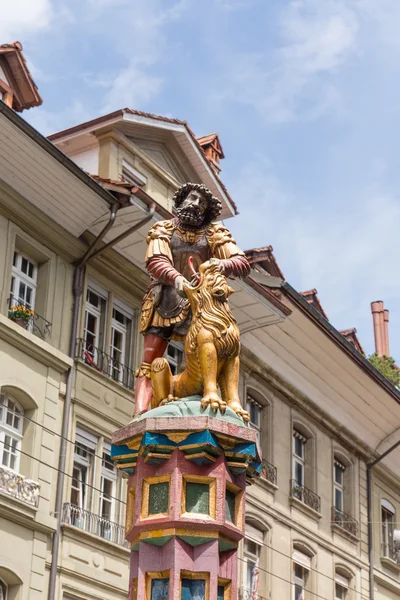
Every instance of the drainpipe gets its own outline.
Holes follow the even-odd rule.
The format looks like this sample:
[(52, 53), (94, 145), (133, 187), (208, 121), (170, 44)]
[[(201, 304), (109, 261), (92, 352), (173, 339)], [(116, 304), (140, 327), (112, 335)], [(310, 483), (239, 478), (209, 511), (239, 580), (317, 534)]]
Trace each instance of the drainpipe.
[[(69, 357), (75, 360), (76, 343), (81, 295), (82, 297), (85, 268), (88, 261), (135, 231), (151, 220), (155, 210), (155, 204), (152, 205), (147, 214), (143, 219), (108, 243), (98, 248), (101, 241), (114, 224), (120, 205), (117, 201), (111, 208), (109, 220), (103, 229), (87, 250), (75, 267), (73, 279), (73, 313), (70, 338)], [(61, 535), (61, 518), (66, 464), (70, 414), (72, 399), (72, 392), (75, 363), (68, 371), (63, 411), (57, 483), (55, 509), (55, 515), (58, 520), (52, 541), (52, 559), (49, 580), (48, 600), (55, 600), (57, 570), (59, 550)], [(132, 198), (129, 204), (134, 204)]]
[(368, 524), (368, 543), (369, 565), (369, 576), (370, 600), (374, 600), (374, 561), (373, 534), (372, 517), (373, 519), (372, 510), (372, 468), (400, 445), (400, 440), (399, 440), (394, 444), (375, 460), (371, 462), (367, 463), (367, 502)]

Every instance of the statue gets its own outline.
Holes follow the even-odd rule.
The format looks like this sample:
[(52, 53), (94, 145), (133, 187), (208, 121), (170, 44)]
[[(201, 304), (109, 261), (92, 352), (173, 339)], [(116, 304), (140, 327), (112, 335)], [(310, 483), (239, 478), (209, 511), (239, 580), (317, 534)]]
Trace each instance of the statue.
[[(162, 358), (170, 340), (183, 341), (186, 337), (185, 349), (188, 358), (195, 349), (188, 346), (188, 340), (196, 338), (200, 343), (207, 335), (200, 319), (195, 319), (192, 330), (192, 336), (187, 336), (192, 318), (192, 313), (199, 310), (193, 295), (205, 283), (216, 288), (224, 291), (220, 298), (230, 295), (226, 277), (246, 277), (250, 271), (250, 266), (244, 254), (237, 246), (230, 232), (222, 224), (211, 224), (221, 214), (222, 203), (202, 184), (188, 183), (181, 186), (174, 195), (176, 218), (156, 223), (149, 232), (147, 242), (146, 266), (152, 280), (143, 300), (139, 330), (144, 334), (144, 349), (142, 363), (137, 371), (135, 416), (148, 410), (153, 394), (151, 378), (153, 360)], [(204, 407), (209, 403), (214, 410), (233, 404), (237, 412), (247, 419), (247, 413), (241, 408), (237, 393), (239, 338), (237, 333), (237, 342), (232, 347), (232, 361), (225, 360), (222, 365), (212, 365), (218, 345), (215, 341), (210, 344), (210, 352), (200, 353), (211, 369), (217, 369), (215, 379), (218, 379), (218, 369), (225, 374), (219, 381), (224, 400), (220, 399), (210, 381), (203, 400)], [(160, 389), (155, 393), (159, 402), (175, 398), (170, 390), (171, 378), (163, 361), (157, 361), (153, 367), (153, 378), (156, 374), (156, 364), (161, 368), (155, 380), (160, 381)], [(236, 392), (229, 401), (227, 392), (232, 393), (231, 387), (224, 389), (228, 371), (236, 381)], [(200, 286), (191, 286), (189, 282), (195, 271), (200, 271)], [(224, 306), (222, 324), (224, 329), (227, 303), (225, 299), (220, 306)], [(188, 375), (182, 374), (179, 385), (186, 390), (184, 382)], [(215, 308), (215, 296), (211, 293), (210, 307)], [(229, 327), (236, 327), (232, 315)], [(221, 323), (213, 327), (216, 332)], [(167, 389), (166, 397), (160, 398)], [(201, 370), (204, 377), (204, 362)], [(201, 327), (195, 335), (196, 327)]]
[[(239, 368), (240, 333), (227, 301), (229, 295), (234, 291), (227, 283), (226, 276), (222, 273), (218, 259), (211, 259), (199, 266), (200, 275), (197, 285), (193, 286), (184, 282), (183, 287), (190, 305), (192, 316), (184, 347), (186, 360), (186, 367), (182, 373), (173, 376), (168, 361), (164, 358), (155, 359), (151, 366), (151, 378), (153, 390), (153, 403), (154, 407), (192, 395), (202, 394), (201, 406), (203, 410), (209, 405), (215, 412), (218, 408), (223, 415), (227, 405), (245, 420), (249, 422), (249, 413), (242, 408), (238, 394)], [(218, 396), (217, 387), (219, 383), (222, 399)]]

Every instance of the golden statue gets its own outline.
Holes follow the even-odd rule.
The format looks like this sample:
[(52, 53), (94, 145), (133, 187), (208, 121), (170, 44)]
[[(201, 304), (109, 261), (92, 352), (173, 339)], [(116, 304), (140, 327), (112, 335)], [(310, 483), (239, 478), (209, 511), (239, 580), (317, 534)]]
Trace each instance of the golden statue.
[[(192, 319), (185, 341), (184, 348), (187, 366), (183, 372), (173, 376), (168, 361), (164, 358), (155, 358), (151, 365), (151, 379), (153, 390), (152, 406), (154, 407), (192, 395), (202, 394), (201, 404), (203, 411), (209, 404), (214, 412), (219, 409), (224, 414), (227, 405), (245, 420), (249, 422), (249, 413), (242, 408), (238, 393), (239, 369), (240, 332), (229, 306), (228, 297), (234, 290), (228, 285), (226, 276), (221, 272), (218, 259), (211, 259), (199, 266), (199, 280), (197, 285), (183, 284), (183, 289), (191, 307)], [(218, 384), (221, 391), (222, 399), (218, 394)]]

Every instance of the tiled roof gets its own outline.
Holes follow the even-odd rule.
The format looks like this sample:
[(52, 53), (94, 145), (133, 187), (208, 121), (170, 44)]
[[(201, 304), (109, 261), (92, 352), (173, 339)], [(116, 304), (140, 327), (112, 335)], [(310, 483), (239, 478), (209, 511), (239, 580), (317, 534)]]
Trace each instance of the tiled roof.
[(278, 277), (284, 280), (284, 275), (279, 266), (273, 253), (273, 246), (266, 246), (259, 248), (253, 248), (245, 251), (246, 256), (251, 266), (255, 269), (260, 269), (265, 271), (274, 277)]
[(41, 105), (42, 101), (35, 83), (28, 68), (22, 52), (22, 45), (17, 41), (12, 43), (0, 45), (0, 57), (4, 59), (7, 65), (12, 81), (8, 82), (13, 90), (14, 94), (13, 108), (20, 113), (22, 110)]
[(327, 320), (329, 320), (319, 300), (316, 289), (312, 289), (307, 291), (301, 292), (300, 293), (311, 306), (316, 310)]
[(342, 330), (338, 332), (362, 354), (365, 355), (365, 353), (360, 343), (356, 334), (357, 332), (356, 328), (350, 328), (352, 329)]

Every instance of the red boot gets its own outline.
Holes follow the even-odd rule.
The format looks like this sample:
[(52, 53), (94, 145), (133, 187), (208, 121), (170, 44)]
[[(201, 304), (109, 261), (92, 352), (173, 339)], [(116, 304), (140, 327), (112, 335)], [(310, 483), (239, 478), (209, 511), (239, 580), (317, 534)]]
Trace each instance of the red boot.
[(135, 390), (135, 405), (134, 416), (141, 414), (149, 409), (153, 393), (150, 376), (150, 369), (152, 361), (163, 356), (168, 345), (168, 341), (158, 336), (148, 333), (144, 338), (144, 345), (143, 360), (140, 366), (137, 370), (135, 374), (137, 378)]

